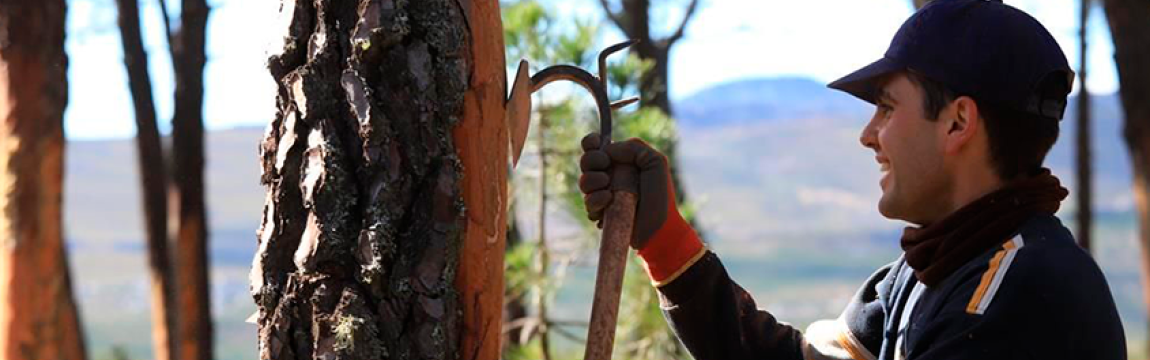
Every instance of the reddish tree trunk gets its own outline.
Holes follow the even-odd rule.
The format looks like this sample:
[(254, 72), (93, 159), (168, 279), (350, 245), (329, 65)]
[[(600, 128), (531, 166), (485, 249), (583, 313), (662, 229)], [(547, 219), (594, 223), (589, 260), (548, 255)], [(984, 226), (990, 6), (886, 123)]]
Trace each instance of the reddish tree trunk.
[(205, 0), (182, 0), (180, 29), (172, 37), (172, 57), (176, 83), (174, 102), (175, 107), (172, 123), (173, 214), (177, 228), (175, 240), (176, 254), (176, 280), (179, 312), (177, 349), (181, 360), (208, 360), (212, 358), (212, 318), (210, 308), (208, 241), (203, 170), (205, 165), (204, 155), (203, 98), (203, 69), (206, 61), (205, 50), (205, 29), (209, 10)]
[(0, 211), (0, 358), (15, 360), (56, 359), (86, 359), (78, 312), (74, 300), (62, 232), (62, 194), (64, 145), (63, 114), (67, 101), (67, 58), (64, 51), (65, 2), (61, 0), (0, 1)]
[[(1109, 24), (1115, 50), (1115, 61), (1119, 78), (1121, 102), (1125, 113), (1124, 134), (1131, 156), (1134, 177), (1133, 190), (1139, 222), (1139, 238), (1141, 246), (1143, 266), (1144, 296), (1147, 309), (1150, 309), (1150, 202), (1150, 132), (1150, 65), (1150, 22), (1150, 2), (1139, 0), (1105, 0), (1103, 5)], [(1150, 349), (1149, 342), (1146, 349)]]
[(268, 193), (251, 280), (258, 313), (260, 359), (318, 358), (349, 359), (498, 359), (503, 249), (506, 223), (507, 135), (503, 114), (505, 87), (502, 38), (497, 1), (428, 0), (415, 2), (384, 0), (285, 1), (280, 6), (286, 25), (283, 48), (269, 60), (269, 71), (279, 84), (278, 111), (261, 146), (263, 181)]

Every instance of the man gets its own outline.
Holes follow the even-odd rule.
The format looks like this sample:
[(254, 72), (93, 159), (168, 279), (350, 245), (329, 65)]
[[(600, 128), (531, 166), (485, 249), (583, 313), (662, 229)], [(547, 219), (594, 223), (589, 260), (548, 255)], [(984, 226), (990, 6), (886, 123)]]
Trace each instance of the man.
[[(584, 138), (580, 185), (591, 220), (600, 220), (615, 188), (634, 191), (640, 196), (633, 244), (659, 291), (667, 319), (695, 359), (1125, 359), (1124, 332), (1103, 274), (1054, 215), (1067, 192), (1041, 163), (1055, 141), (1073, 77), (1063, 53), (1048, 32), (1031, 16), (994, 0), (936, 0), (909, 18), (898, 31), (883, 59), (828, 85), (876, 105), (876, 112), (861, 134), (861, 145), (873, 151), (882, 172), (879, 211), (886, 217), (909, 222), (901, 238), (903, 256), (871, 275), (837, 320), (815, 322), (803, 333), (757, 309), (750, 295), (729, 278), (718, 257), (706, 249), (678, 212), (665, 157), (637, 139), (601, 147), (596, 134)], [(621, 176), (630, 170), (638, 176)]]

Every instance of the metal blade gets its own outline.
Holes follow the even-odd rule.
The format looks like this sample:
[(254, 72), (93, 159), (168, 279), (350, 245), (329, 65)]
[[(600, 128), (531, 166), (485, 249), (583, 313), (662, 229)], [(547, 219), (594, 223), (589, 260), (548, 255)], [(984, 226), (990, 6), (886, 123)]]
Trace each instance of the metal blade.
[(531, 112), (532, 108), (530, 78), (528, 74), (528, 64), (527, 60), (521, 60), (519, 64), (506, 106), (506, 119), (510, 133), (511, 151), (513, 167), (517, 165), (524, 147), (530, 125)]
[(633, 97), (624, 99), (613, 102), (610, 105), (612, 110), (617, 110), (624, 107), (637, 102), (641, 100), (637, 97)]

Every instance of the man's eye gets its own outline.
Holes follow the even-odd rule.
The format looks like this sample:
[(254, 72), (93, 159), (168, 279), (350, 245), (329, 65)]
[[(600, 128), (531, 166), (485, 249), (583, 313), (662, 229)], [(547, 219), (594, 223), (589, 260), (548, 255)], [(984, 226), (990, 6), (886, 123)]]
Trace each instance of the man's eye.
[(884, 114), (888, 114), (893, 111), (893, 107), (887, 104), (880, 103), (877, 106), (879, 112)]

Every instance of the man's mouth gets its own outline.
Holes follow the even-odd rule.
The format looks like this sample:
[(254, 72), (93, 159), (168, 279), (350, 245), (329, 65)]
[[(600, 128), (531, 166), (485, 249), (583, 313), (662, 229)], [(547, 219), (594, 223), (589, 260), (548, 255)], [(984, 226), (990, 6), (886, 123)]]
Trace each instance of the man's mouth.
[(880, 165), (880, 171), (885, 173), (889, 171), (890, 169), (890, 164), (889, 159), (885, 157), (880, 155), (876, 155), (875, 158), (876, 162)]
[(885, 188), (890, 174), (891, 166), (889, 161), (890, 160), (880, 155), (875, 157), (876, 161), (880, 165), (880, 169), (881, 177), (879, 182), (880, 188)]

